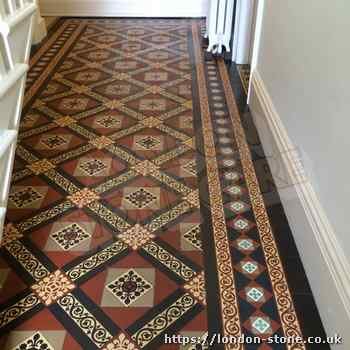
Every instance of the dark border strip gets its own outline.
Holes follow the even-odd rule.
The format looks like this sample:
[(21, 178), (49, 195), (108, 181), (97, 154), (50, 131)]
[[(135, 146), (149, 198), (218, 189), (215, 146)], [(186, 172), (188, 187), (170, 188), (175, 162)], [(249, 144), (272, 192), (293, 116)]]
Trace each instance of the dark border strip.
[[(231, 85), (237, 104), (241, 121), (253, 160), (253, 164), (264, 199), (267, 211), (284, 270), (294, 303), (295, 308), (302, 332), (305, 337), (312, 336), (319, 336), (326, 340), (326, 333), (321, 320), (299, 253), (283, 207), (276, 187), (272, 177), (272, 174), (250, 111), (247, 102), (247, 98), (239, 76), (237, 65), (232, 62), (225, 62), (229, 73)], [(266, 180), (261, 171), (261, 162), (265, 163), (264, 167), (265, 173), (271, 179), (272, 188), (270, 187), (267, 193), (263, 191)], [(309, 344), (306, 349), (315, 350), (321, 350), (320, 345), (314, 344)], [(253, 144), (249, 142), (249, 134), (253, 134), (258, 143)], [(272, 206), (267, 201), (267, 195), (274, 197)], [(322, 350), (330, 350), (330, 345), (322, 344)]]

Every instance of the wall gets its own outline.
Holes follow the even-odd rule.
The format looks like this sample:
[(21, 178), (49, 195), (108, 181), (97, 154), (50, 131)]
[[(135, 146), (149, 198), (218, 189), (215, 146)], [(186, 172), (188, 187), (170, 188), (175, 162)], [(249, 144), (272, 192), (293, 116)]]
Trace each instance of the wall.
[[(348, 337), (350, 330), (350, 268), (350, 227), (349, 223), (350, 207), (350, 159), (349, 155), (350, 143), (350, 91), (349, 86), (350, 76), (349, 59), (350, 55), (349, 24), (350, 2), (346, 0), (329, 1), (323, 0), (265, 0), (262, 18), (262, 28), (257, 59), (254, 63), (253, 81), (250, 99), (251, 108), (266, 149), (276, 147), (280, 153), (291, 153), (281, 157), (283, 166), (303, 174), (303, 181), (294, 178), (294, 188), (282, 188), (280, 192), (320, 310), (323, 321), (329, 333), (341, 332)], [(349, 345), (335, 349), (349, 349), (350, 345)]]
[(124, 17), (202, 17), (207, 15), (209, 0), (179, 0), (175, 1), (171, 0), (58, 0), (40, 0), (40, 6), (43, 16), (101, 16)]

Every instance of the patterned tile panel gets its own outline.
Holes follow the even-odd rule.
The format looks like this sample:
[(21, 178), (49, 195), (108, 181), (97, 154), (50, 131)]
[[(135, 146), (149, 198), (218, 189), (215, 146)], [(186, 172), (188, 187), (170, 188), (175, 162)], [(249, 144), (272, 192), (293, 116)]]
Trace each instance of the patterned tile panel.
[[(31, 349), (49, 350), (102, 349), (163, 349), (165, 334), (195, 334), (201, 338), (216, 331), (228, 336), (256, 335), (262, 338), (268, 335), (302, 335), (274, 242), (258, 187), (245, 145), (245, 138), (222, 61), (204, 58), (199, 32), (201, 20), (88, 18), (82, 19), (68, 18), (61, 20), (31, 58), (22, 119), (0, 261), (0, 297), (4, 304), (0, 311), (0, 348)], [(227, 345), (222, 348), (244, 350), (242, 345)], [(272, 350), (268, 344), (250, 348)], [(305, 348), (281, 346), (280, 350)], [(184, 349), (179, 344), (171, 349)], [(7, 339), (19, 339), (15, 344)]]

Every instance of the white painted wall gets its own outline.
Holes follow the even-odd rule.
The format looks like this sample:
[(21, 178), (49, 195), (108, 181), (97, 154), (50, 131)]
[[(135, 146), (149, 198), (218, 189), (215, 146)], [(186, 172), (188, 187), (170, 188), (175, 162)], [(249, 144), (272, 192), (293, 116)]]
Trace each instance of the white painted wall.
[(209, 0), (121, 0), (40, 0), (40, 6), (43, 16), (90, 16), (125, 17), (202, 17), (207, 16)]
[(348, 256), (350, 256), (350, 183), (349, 179), (350, 171), (350, 70), (349, 61), (350, 55), (349, 26), (350, 1), (346, 0), (339, 0), (332, 2), (325, 0), (295, 0), (281, 1), (267, 0), (257, 68), (293, 142), (304, 155), (305, 168), (312, 183)]
[[(271, 137), (277, 139), (282, 136), (281, 146), (288, 139), (287, 145), (294, 147), (301, 161), (300, 168), (305, 169), (308, 189), (314, 194), (306, 196), (306, 202), (300, 201), (300, 215), (281, 190), (288, 217), (290, 221), (325, 325), (329, 333), (342, 332), (348, 344), (334, 349), (349, 349), (350, 324), (349, 319), (349, 290), (350, 230), (349, 220), (350, 214), (350, 154), (350, 72), (349, 59), (350, 55), (349, 26), (350, 0), (287, 0), (283, 1), (265, 0), (259, 52), (254, 67), (252, 92), (250, 101), (255, 119), (263, 116), (271, 121), (269, 128), (277, 130), (277, 135)], [(265, 144), (270, 143), (267, 137), (258, 121), (258, 128)], [(309, 216), (315, 218), (314, 227), (322, 220), (323, 228), (312, 227)], [(264, 105), (267, 100), (265, 111), (261, 112), (256, 105)], [(310, 209), (317, 209), (314, 213), (306, 212)], [(318, 234), (324, 241), (318, 240)]]

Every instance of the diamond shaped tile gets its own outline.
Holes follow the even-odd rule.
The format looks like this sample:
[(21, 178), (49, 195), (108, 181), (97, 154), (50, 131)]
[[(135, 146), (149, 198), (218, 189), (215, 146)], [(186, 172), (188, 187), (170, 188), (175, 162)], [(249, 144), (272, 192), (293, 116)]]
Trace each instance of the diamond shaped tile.
[(16, 207), (21, 208), (33, 206), (34, 203), (36, 203), (36, 206), (39, 205), (44, 196), (43, 195), (43, 194), (38, 191), (33, 187), (27, 187), (23, 188), (19, 188), (16, 192), (14, 189), (12, 193), (10, 193), (9, 198), (10, 200)]
[(137, 273), (134, 269), (130, 269), (112, 282), (108, 284), (106, 288), (122, 303), (126, 306), (130, 306), (140, 298), (152, 288), (152, 286), (144, 277)]
[[(131, 208), (143, 209), (147, 207), (154, 207), (156, 201), (159, 203), (159, 192), (158, 190), (156, 194), (153, 188), (152, 192), (144, 188), (135, 188), (134, 191), (131, 189), (130, 193), (124, 197), (126, 201), (130, 204), (129, 206), (125, 201), (124, 203), (124, 207), (126, 207), (130, 208), (130, 205), (131, 205)], [(157, 207), (159, 208), (159, 204), (158, 203)]]
[(87, 232), (77, 223), (74, 223), (68, 226), (67, 226), (62, 229), (51, 234), (51, 238), (64, 250), (69, 250), (75, 247), (91, 237), (91, 234)]
[(252, 318), (251, 321), (252, 326), (255, 331), (256, 334), (262, 334), (271, 333), (271, 325), (268, 318), (256, 317), (258, 318)]

